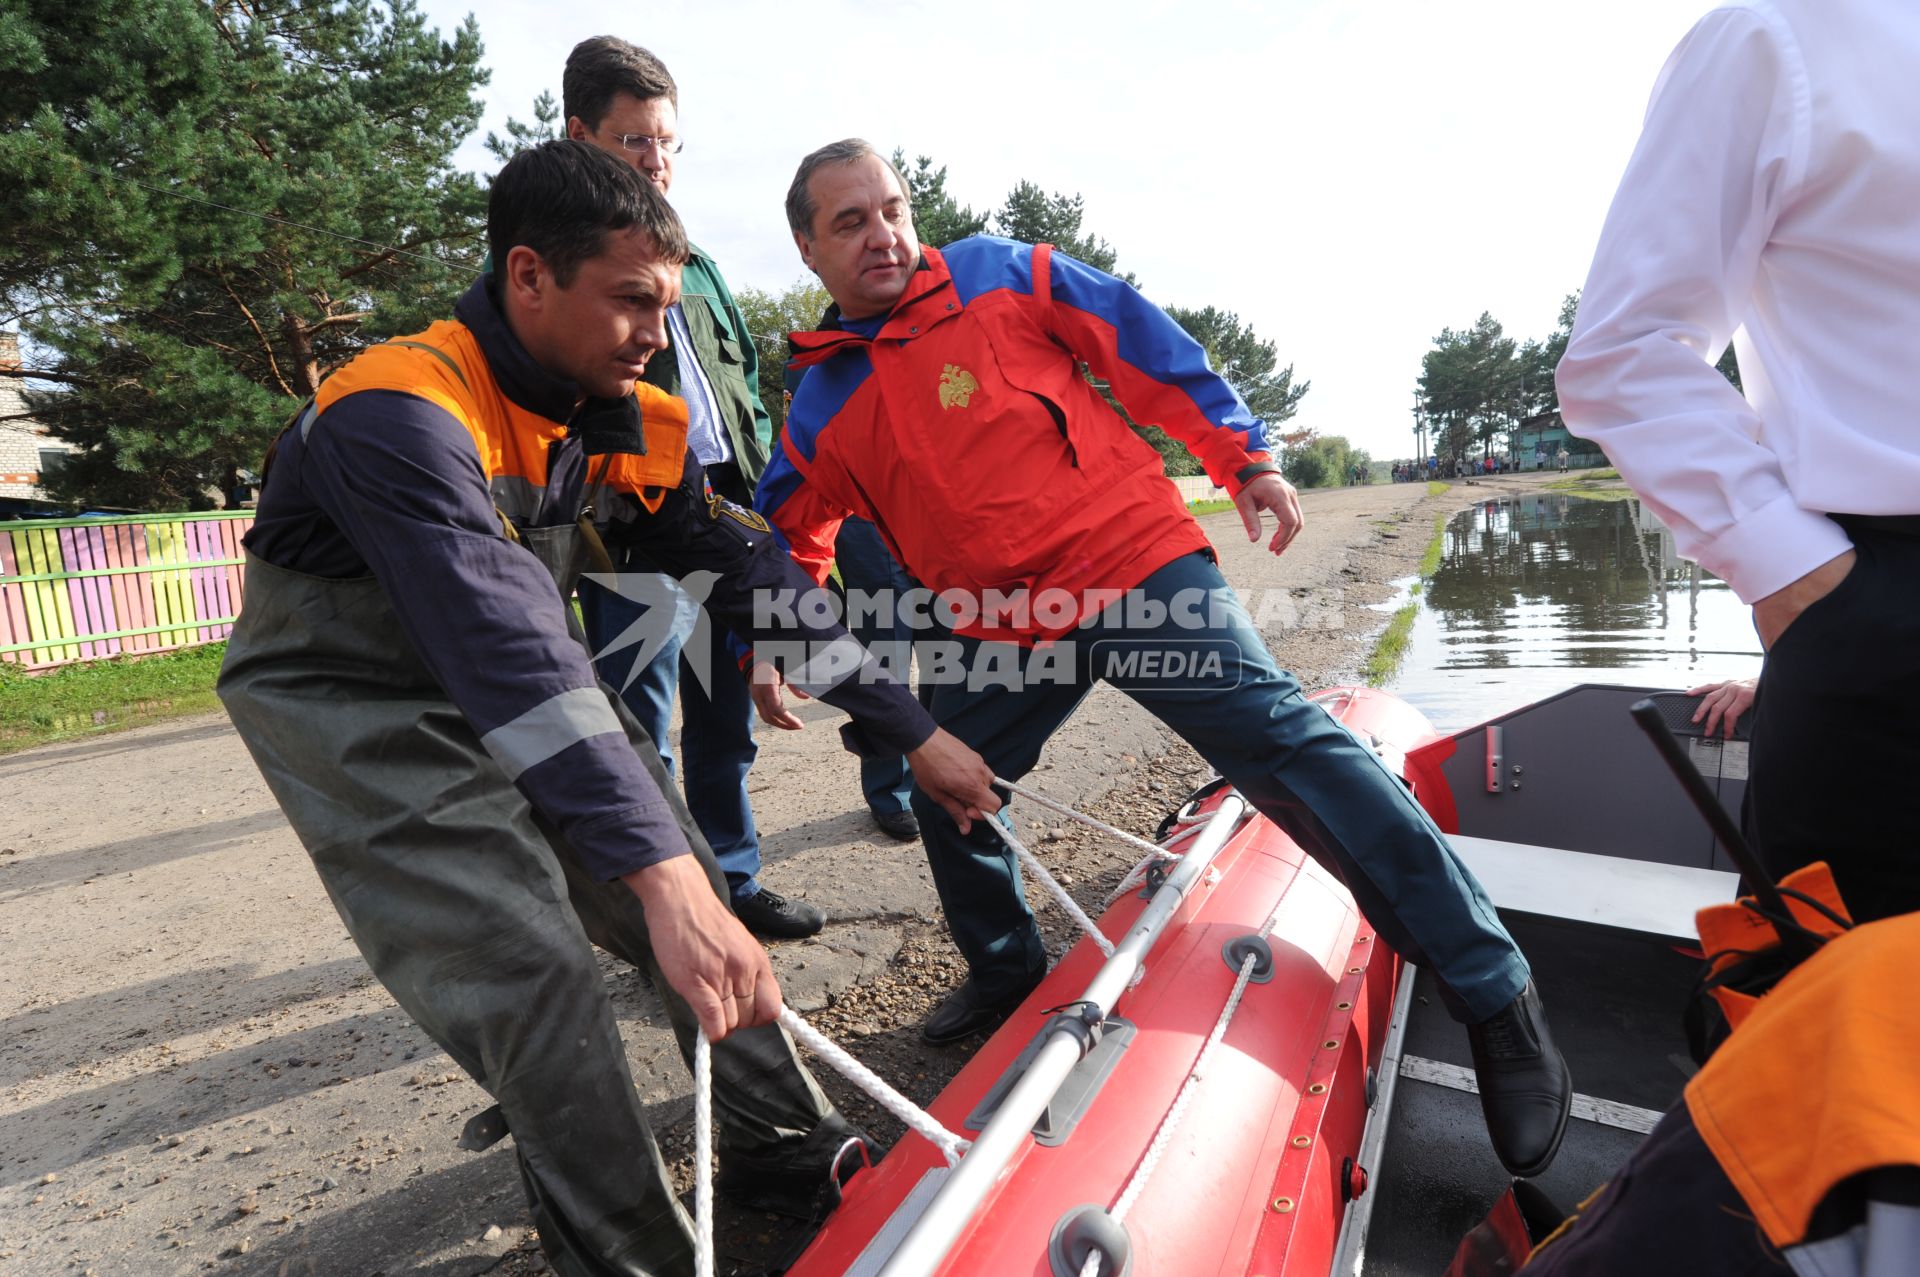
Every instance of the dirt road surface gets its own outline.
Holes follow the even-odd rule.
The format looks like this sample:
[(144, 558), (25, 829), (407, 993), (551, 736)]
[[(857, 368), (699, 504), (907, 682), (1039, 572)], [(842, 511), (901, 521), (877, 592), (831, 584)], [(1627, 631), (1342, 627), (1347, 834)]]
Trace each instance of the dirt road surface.
[[(222, 716), (206, 716), (0, 757), (0, 1274), (467, 1274), (541, 1271), (510, 1149), (465, 1153), (454, 1146), (463, 1122), (490, 1102), (373, 982), (240, 742)], [(892, 843), (869, 825), (852, 758), (839, 752), (834, 711), (813, 704), (806, 732), (761, 731), (762, 753), (750, 780), (771, 885), (824, 906), (833, 921), (819, 938), (772, 948), (787, 1000), (920, 1100), (929, 1099), (965, 1058), (965, 1048), (923, 1048), (914, 1026), (960, 975), (918, 845)], [(1431, 498), (1422, 484), (1309, 492), (1306, 533), (1281, 559), (1250, 546), (1232, 512), (1203, 521), (1280, 660), (1310, 687), (1353, 678), (1386, 615), (1378, 609), (1428, 545), (1435, 517), (1490, 491), (1470, 484)], [(1101, 687), (1050, 745), (1032, 782), (1053, 796), (1102, 811), (1143, 831), (1205, 774), (1199, 762), (1132, 702)], [(686, 1150), (690, 1086), (655, 998), (637, 973), (609, 959), (604, 964), (638, 1085), (671, 1153)], [(1029, 806), (1015, 813), (1088, 904), (1128, 860)], [(734, 1263), (767, 1263), (792, 1238), (769, 1219), (730, 1217), (722, 1250)], [(835, 1082), (828, 1089), (885, 1140), (898, 1130)], [(1051, 905), (1041, 913), (1059, 945), (1071, 942)]]

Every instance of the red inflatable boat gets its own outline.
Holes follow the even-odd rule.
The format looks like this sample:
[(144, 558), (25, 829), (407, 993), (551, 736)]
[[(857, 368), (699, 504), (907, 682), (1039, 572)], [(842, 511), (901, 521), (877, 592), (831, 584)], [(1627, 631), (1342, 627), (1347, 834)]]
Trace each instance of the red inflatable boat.
[[(1129, 892), (1098, 920), (1118, 949), (1111, 959), (1083, 938), (929, 1108), (933, 1117), (973, 1144), (953, 1167), (930, 1142), (910, 1132), (875, 1169), (853, 1178), (844, 1201), (790, 1273), (794, 1277), (938, 1274), (973, 1277), (1081, 1274), (1092, 1254), (1102, 1277), (1120, 1274), (1327, 1274), (1350, 1200), (1367, 1189), (1362, 1144), (1375, 1087), (1395, 1074), (1381, 1065), (1402, 968), (1359, 914), (1345, 887), (1230, 791), (1197, 800), (1186, 823), (1199, 826), (1147, 892)], [(1402, 772), (1406, 752), (1434, 736), (1422, 715), (1384, 692), (1343, 687), (1316, 698)], [(1249, 952), (1249, 977), (1203, 1070), (1195, 1066), (1234, 994)]]

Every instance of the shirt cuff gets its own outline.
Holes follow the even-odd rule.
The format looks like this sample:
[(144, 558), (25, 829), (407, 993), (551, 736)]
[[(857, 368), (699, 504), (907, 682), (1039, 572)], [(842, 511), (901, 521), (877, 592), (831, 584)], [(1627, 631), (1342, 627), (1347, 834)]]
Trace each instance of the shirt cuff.
[(1823, 514), (1802, 509), (1788, 493), (1744, 516), (1711, 543), (1701, 547), (1696, 557), (1703, 568), (1728, 582), (1740, 599), (1749, 605), (1774, 593), (1853, 547), (1842, 527)]

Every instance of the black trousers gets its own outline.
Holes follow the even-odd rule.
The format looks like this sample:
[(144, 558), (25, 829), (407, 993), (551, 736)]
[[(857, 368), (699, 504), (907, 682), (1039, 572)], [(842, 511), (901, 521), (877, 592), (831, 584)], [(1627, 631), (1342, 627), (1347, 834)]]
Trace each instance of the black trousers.
[(1838, 587), (1795, 619), (1765, 657), (1753, 729), (1748, 817), (1763, 863), (1777, 876), (1816, 860), (1827, 860), (1854, 919), (1864, 921), (1920, 909), (1920, 519), (1895, 527), (1851, 516), (1836, 516), (1854, 541), (1858, 562)]

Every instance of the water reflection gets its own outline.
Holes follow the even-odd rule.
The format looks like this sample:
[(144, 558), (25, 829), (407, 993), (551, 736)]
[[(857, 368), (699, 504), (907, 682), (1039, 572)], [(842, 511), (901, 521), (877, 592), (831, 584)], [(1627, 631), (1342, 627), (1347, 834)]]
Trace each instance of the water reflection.
[(1760, 651), (1746, 608), (1725, 584), (1675, 555), (1671, 534), (1638, 500), (1596, 500), (1557, 492), (1490, 501), (1456, 516), (1445, 530), (1442, 564), (1427, 588), (1405, 663), (1393, 690), (1421, 709), (1442, 730), (1454, 730), (1582, 682), (1678, 687), (1758, 673)]

